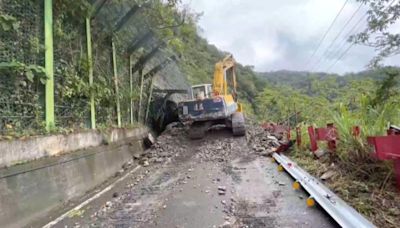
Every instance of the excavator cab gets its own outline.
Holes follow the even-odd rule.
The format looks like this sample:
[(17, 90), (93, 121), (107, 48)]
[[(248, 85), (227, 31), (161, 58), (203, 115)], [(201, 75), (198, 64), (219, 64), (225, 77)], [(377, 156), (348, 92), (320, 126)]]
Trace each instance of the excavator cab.
[(206, 98), (210, 98), (212, 95), (212, 88), (211, 84), (201, 84), (199, 85), (195, 85), (191, 87), (191, 99), (194, 100), (198, 100), (198, 99), (202, 100)]
[(190, 94), (192, 96), (190, 100), (179, 103), (179, 117), (182, 122), (190, 125), (189, 136), (194, 139), (205, 137), (205, 132), (213, 125), (222, 124), (231, 129), (234, 136), (241, 136), (245, 135), (245, 119), (242, 110), (242, 106), (238, 101), (237, 91), (236, 90), (237, 86), (235, 70), (236, 70), (236, 63), (232, 55), (229, 55), (215, 65), (214, 77), (213, 84), (203, 84), (192, 86)]

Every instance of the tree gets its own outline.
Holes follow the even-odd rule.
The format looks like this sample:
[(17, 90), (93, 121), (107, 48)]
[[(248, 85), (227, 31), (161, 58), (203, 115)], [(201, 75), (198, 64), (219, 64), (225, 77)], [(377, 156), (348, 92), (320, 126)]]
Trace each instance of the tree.
[(396, 82), (400, 76), (399, 70), (393, 68), (387, 69), (381, 67), (381, 62), (388, 57), (400, 54), (400, 34), (391, 32), (391, 26), (400, 20), (400, 2), (396, 2), (395, 0), (357, 0), (369, 6), (368, 16), (367, 20), (368, 24), (367, 28), (362, 32), (350, 37), (351, 41), (356, 44), (360, 43), (375, 48), (375, 50), (379, 51), (378, 55), (373, 58), (370, 63), (370, 66), (382, 68), (383, 72), (388, 76), (381, 82), (380, 87), (376, 92), (375, 98), (371, 104), (375, 106), (379, 103), (385, 102), (394, 96), (399, 95), (398, 91), (393, 92), (393, 90), (398, 90)]
[(400, 2), (396, 2), (395, 0), (357, 0), (363, 3), (369, 7), (367, 20), (368, 24), (367, 28), (362, 32), (357, 34), (350, 37), (350, 41), (356, 44), (364, 44), (371, 47), (375, 48), (380, 53), (375, 57), (373, 58), (370, 64), (372, 66), (378, 66), (382, 60), (388, 57), (400, 54), (400, 34), (394, 33), (390, 30), (391, 26), (396, 23), (399, 19), (400, 15)]

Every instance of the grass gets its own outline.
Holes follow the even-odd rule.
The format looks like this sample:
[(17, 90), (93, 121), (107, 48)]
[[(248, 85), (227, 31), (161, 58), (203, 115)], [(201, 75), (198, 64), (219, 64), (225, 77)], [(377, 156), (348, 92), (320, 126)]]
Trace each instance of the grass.
[[(371, 155), (371, 148), (367, 142), (367, 136), (386, 135), (386, 130), (390, 122), (400, 124), (400, 105), (395, 102), (390, 102), (374, 108), (367, 105), (363, 105), (355, 111), (350, 111), (340, 105), (337, 110), (330, 113), (331, 118), (337, 129), (339, 134), (339, 140), (337, 144), (337, 151), (334, 153), (316, 160), (312, 154), (307, 148), (309, 144), (309, 139), (306, 125), (302, 125), (302, 137), (303, 145), (308, 145), (295, 149), (290, 155), (299, 165), (315, 176), (319, 177), (328, 170), (333, 170), (336, 174), (325, 182), (327, 186), (357, 210), (368, 218), (379, 227), (387, 227), (391, 228), (398, 227), (400, 223), (400, 193), (396, 188), (396, 182), (393, 169), (393, 165), (391, 161), (381, 161), (374, 159)], [(361, 126), (361, 137), (353, 137), (351, 130), (353, 126)], [(319, 145), (324, 146), (323, 142)]]
[(382, 167), (380, 162), (371, 165), (373, 172), (369, 173), (356, 166), (343, 165), (338, 159), (330, 158), (326, 158), (319, 160), (315, 160), (311, 152), (295, 150), (291, 156), (298, 164), (313, 175), (319, 177), (328, 170), (333, 170), (337, 173), (331, 178), (324, 182), (326, 185), (354, 208), (368, 218), (372, 222), (379, 227), (396, 228), (400, 222), (400, 192), (396, 189), (394, 176), (392, 171)]

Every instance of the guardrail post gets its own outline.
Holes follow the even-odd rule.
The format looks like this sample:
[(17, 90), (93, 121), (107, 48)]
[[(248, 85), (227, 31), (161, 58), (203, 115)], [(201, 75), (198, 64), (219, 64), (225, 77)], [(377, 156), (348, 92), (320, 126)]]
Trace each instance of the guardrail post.
[(298, 147), (300, 148), (302, 143), (301, 133), (301, 129), (300, 127), (296, 127), (296, 142)]
[(96, 129), (96, 121), (95, 104), (93, 86), (93, 63), (92, 50), (91, 25), (91, 21), (89, 17), (87, 17), (86, 20), (86, 34), (87, 54), (88, 74), (89, 75), (90, 95), (90, 113), (91, 127), (92, 129)]
[(327, 134), (325, 140), (327, 140), (328, 147), (331, 152), (335, 152), (337, 147), (336, 148), (336, 143), (338, 136), (337, 130), (333, 123), (329, 123), (328, 125), (327, 123)]
[(45, 85), (45, 115), (46, 129), (49, 130), (55, 126), (55, 121), (54, 98), (54, 59), (53, 36), (53, 12), (52, 7), (53, 3), (52, 0), (44, 0), (44, 22), (45, 44), (45, 70), (47, 78)]
[(310, 141), (311, 151), (314, 152), (318, 150), (318, 147), (316, 138), (315, 131), (313, 126), (309, 126), (308, 128), (309, 138), (310, 136)]
[(113, 37), (111, 41), (112, 49), (112, 55), (113, 69), (114, 77), (115, 89), (116, 99), (117, 117), (117, 124), (119, 128), (122, 127), (121, 116), (121, 112), (119, 94), (119, 87), (118, 74), (117, 65), (116, 54), (116, 50), (115, 45)]
[(352, 135), (357, 138), (358, 137), (361, 135), (361, 130), (360, 126), (353, 126), (352, 129)]
[(399, 189), (400, 191), (400, 159), (396, 159), (394, 162), (394, 166), (396, 177), (397, 185), (397, 189)]

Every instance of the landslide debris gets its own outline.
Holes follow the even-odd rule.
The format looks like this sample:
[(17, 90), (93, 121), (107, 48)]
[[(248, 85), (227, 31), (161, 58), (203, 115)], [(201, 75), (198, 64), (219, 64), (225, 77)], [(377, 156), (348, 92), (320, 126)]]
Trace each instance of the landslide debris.
[(276, 133), (270, 132), (266, 130), (260, 126), (256, 125), (251, 125), (248, 129), (247, 140), (248, 146), (253, 149), (256, 154), (263, 156), (271, 156), (275, 152), (281, 149), (286, 149), (293, 143), (288, 140), (285, 134), (281, 133)]
[[(285, 145), (288, 145), (289, 141), (283, 134), (274, 134), (265, 130), (260, 126), (251, 124), (247, 125), (247, 133), (246, 138), (234, 137), (207, 137), (201, 140), (190, 140), (188, 137), (188, 127), (178, 123), (171, 123), (150, 147), (150, 148), (142, 153), (133, 155), (135, 159), (139, 160), (140, 164), (147, 166), (154, 163), (159, 163), (170, 162), (174, 159), (179, 158), (180, 159), (184, 158), (185, 151), (190, 150), (193, 148), (195, 156), (200, 162), (216, 161), (222, 163), (226, 162), (242, 153), (240, 143), (247, 143), (247, 144), (254, 154), (262, 156), (269, 156)], [(213, 135), (221, 133), (226, 135), (229, 130), (217, 125), (210, 129)], [(147, 140), (147, 145), (150, 140)]]

